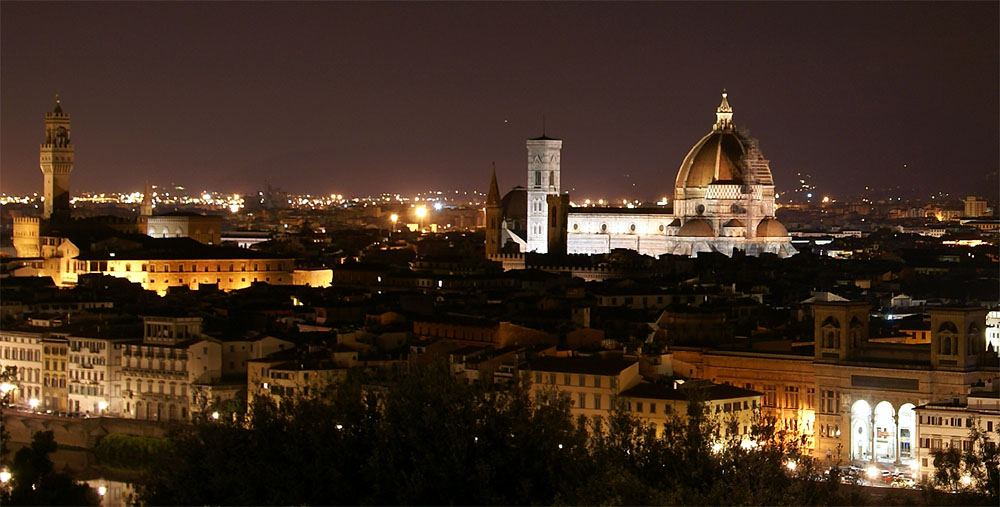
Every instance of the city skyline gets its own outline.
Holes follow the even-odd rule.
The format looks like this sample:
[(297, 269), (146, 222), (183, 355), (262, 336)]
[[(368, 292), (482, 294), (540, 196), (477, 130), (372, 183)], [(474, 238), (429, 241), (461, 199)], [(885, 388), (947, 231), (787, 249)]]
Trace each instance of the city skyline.
[(878, 188), (903, 183), (902, 192), (996, 193), (998, 92), (997, 4), (756, 5), (704, 4), (405, 4), (3, 4), (1, 190), (12, 195), (41, 189), (36, 148), (42, 137), (41, 115), (52, 108), (57, 91), (74, 120), (77, 160), (72, 189), (140, 189), (144, 180), (245, 192), (262, 188), (265, 180), (292, 193), (376, 195), (382, 192), (414, 193), (429, 188), (484, 189), (494, 160), (502, 190), (524, 183), (524, 139), (540, 135), (544, 116), (548, 135), (564, 139), (564, 189), (574, 194), (652, 198), (669, 193), (676, 169), (690, 145), (708, 130), (719, 91), (729, 89), (736, 126), (749, 129), (772, 163), (778, 190), (792, 188), (800, 171), (832, 193), (853, 194), (866, 183)]

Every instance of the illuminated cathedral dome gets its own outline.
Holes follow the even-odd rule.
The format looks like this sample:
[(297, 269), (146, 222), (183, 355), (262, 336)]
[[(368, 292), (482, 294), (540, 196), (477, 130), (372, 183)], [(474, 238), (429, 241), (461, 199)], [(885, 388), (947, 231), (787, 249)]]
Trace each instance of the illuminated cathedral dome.
[(732, 124), (732, 110), (727, 99), (727, 93), (723, 92), (721, 105), (717, 108), (717, 119), (712, 131), (699, 140), (690, 150), (679, 168), (674, 186), (680, 189), (694, 187), (704, 188), (713, 183), (743, 183), (742, 161), (746, 155), (745, 140), (738, 135)]
[(743, 172), (740, 168), (740, 161), (746, 155), (743, 143), (733, 130), (728, 131), (715, 131), (705, 136), (691, 149), (679, 168), (675, 184), (676, 188), (705, 187), (713, 183), (743, 183)]
[(715, 236), (710, 224), (706, 221), (702, 219), (693, 219), (683, 225), (678, 232), (678, 236), (689, 237), (711, 237)]
[(756, 234), (759, 237), (781, 238), (788, 237), (789, 235), (786, 228), (778, 220), (769, 217), (762, 220), (757, 227)]

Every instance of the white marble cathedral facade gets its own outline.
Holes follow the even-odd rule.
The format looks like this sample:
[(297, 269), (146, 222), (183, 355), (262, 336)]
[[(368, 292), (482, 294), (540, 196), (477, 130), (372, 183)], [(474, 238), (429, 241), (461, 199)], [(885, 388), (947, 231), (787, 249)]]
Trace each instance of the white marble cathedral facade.
[[(731, 257), (736, 249), (755, 256), (764, 252), (785, 258), (796, 253), (785, 227), (775, 219), (775, 189), (767, 158), (763, 157), (757, 142), (735, 128), (727, 95), (724, 91), (712, 130), (695, 144), (681, 163), (674, 181), (673, 209), (655, 208), (569, 208), (562, 230), (546, 227), (555, 208), (546, 207), (546, 198), (560, 193), (560, 156), (562, 141), (543, 137), (526, 141), (529, 154), (527, 197), (527, 229), (524, 238), (516, 238), (505, 224), (502, 242), (515, 241), (523, 252), (545, 253), (551, 239), (547, 236), (558, 232), (566, 236), (566, 254), (603, 254), (619, 248), (632, 250), (655, 257), (665, 254), (693, 256), (703, 252), (719, 252)], [(506, 219), (512, 210), (503, 210)]]

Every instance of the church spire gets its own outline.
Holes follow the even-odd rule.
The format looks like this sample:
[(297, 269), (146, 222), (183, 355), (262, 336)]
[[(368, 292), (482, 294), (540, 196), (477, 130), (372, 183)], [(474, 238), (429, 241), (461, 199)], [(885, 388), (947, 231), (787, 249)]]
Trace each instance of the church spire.
[(143, 199), (140, 206), (140, 216), (151, 216), (153, 207), (152, 204), (152, 197), (148, 181), (146, 179), (144, 192)]
[(714, 129), (717, 130), (729, 130), (733, 128), (732, 119), (733, 114), (731, 106), (729, 105), (727, 97), (728, 95), (725, 89), (722, 90), (722, 99), (716, 113), (717, 119)]
[(495, 161), (492, 165), (492, 170), (491, 181), (486, 203), (488, 205), (497, 206), (501, 204), (501, 201), (499, 193), (495, 167)]

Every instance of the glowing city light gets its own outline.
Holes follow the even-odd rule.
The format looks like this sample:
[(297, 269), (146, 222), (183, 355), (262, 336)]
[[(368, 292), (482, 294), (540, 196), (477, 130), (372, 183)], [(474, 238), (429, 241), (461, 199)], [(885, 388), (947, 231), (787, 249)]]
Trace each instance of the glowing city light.
[(866, 475), (870, 480), (874, 480), (878, 478), (881, 474), (880, 470), (874, 466), (869, 466), (866, 470)]

